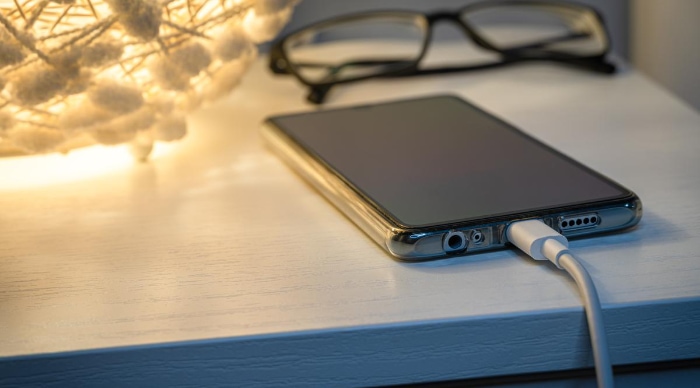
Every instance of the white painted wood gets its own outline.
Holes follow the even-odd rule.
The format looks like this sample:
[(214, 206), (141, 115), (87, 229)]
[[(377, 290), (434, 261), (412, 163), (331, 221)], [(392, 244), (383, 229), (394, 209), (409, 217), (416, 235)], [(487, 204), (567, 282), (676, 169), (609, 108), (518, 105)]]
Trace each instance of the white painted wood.
[[(259, 123), (268, 114), (314, 109), (303, 102), (305, 92), (294, 80), (269, 75), (260, 62), (229, 98), (190, 116), (191, 135), (151, 162), (115, 168), (102, 176), (29, 188), (14, 188), (0, 159), (0, 384), (43, 383), (57, 378), (97, 385), (104, 379), (125, 383), (171, 385), (201, 384), (329, 385), (348, 386), (425, 381), (580, 368), (592, 364), (581, 305), (573, 282), (550, 266), (532, 262), (515, 252), (505, 251), (421, 264), (398, 264), (264, 149), (257, 135)], [(531, 64), (479, 73), (413, 79), (372, 81), (333, 89), (328, 107), (448, 92), (461, 95), (639, 193), (646, 212), (638, 228), (626, 232), (571, 242), (596, 281), (605, 311), (613, 362), (623, 364), (700, 357), (700, 155), (700, 115), (635, 72), (607, 77), (549, 64)]]

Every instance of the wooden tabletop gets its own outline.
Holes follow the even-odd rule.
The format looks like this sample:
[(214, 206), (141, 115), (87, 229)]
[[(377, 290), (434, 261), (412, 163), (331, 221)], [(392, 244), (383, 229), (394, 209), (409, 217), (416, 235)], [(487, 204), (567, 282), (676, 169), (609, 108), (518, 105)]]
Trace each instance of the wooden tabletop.
[[(15, 159), (0, 160), (0, 385), (70, 381), (96, 384), (102, 381), (179, 386), (188, 384), (285, 385), (370, 385), (442, 380), (581, 368), (593, 365), (581, 302), (573, 281), (550, 265), (534, 262), (511, 250), (419, 264), (397, 263), (263, 147), (257, 133), (262, 119), (271, 114), (316, 109), (304, 102), (305, 90), (291, 78), (270, 75), (262, 61), (256, 63), (232, 95), (189, 116), (190, 133), (184, 140), (159, 148), (150, 163), (133, 163), (117, 148), (100, 152), (110, 156), (91, 161), (79, 152), (42, 158), (44, 167)], [(374, 81), (339, 87), (330, 93), (328, 107), (446, 93), (458, 94), (635, 191), (644, 203), (644, 217), (634, 230), (571, 242), (595, 280), (603, 305), (613, 363), (617, 365), (700, 357), (700, 115), (634, 70), (610, 77), (550, 64), (534, 63), (478, 73)], [(62, 175), (70, 168), (81, 172)]]

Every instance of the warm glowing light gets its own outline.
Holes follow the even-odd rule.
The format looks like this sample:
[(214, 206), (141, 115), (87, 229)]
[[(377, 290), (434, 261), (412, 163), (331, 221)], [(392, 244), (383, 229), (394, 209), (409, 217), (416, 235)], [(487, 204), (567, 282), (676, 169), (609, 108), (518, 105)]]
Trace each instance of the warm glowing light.
[[(139, 162), (135, 161), (128, 145), (110, 146), (95, 145), (75, 150), (66, 155), (56, 154), (37, 155), (28, 157), (20, 157), (0, 158), (0, 192), (11, 191), (44, 187), (87, 180), (107, 173), (130, 169)], [(167, 154), (173, 149), (174, 145), (170, 143), (156, 143), (150, 157), (152, 161), (162, 157)]]
[[(288, 19), (295, 0), (46, 0), (0, 0), (0, 157), (70, 151), (91, 144), (111, 145), (136, 143), (142, 153), (135, 155), (137, 159), (146, 159), (151, 148), (145, 142), (167, 142), (180, 139), (188, 133), (184, 114), (198, 107), (202, 102), (216, 99), (232, 91), (257, 53), (256, 44), (272, 39)], [(244, 16), (248, 27), (243, 27)]]

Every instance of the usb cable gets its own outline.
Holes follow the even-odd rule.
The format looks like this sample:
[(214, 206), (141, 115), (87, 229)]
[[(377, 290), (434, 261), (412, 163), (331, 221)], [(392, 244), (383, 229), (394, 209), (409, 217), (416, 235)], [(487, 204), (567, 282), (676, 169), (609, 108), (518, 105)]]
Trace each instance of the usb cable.
[(559, 268), (564, 270), (573, 278), (579, 289), (587, 316), (587, 320), (593, 351), (598, 387), (610, 388), (614, 386), (612, 368), (609, 356), (600, 303), (595, 286), (589, 274), (583, 266), (568, 249), (568, 239), (539, 220), (533, 219), (531, 220), (518, 221), (509, 225), (506, 231), (506, 235), (509, 241), (535, 260), (549, 260)]

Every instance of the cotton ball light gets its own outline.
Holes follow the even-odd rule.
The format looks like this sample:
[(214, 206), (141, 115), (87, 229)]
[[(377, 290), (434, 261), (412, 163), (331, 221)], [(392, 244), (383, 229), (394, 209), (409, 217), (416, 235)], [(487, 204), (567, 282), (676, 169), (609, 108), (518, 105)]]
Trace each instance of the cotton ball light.
[(0, 133), (3, 131), (10, 129), (14, 126), (16, 121), (12, 115), (6, 112), (0, 112)]
[(86, 99), (73, 106), (67, 108), (65, 112), (58, 118), (58, 127), (66, 132), (81, 131), (85, 131), (96, 126), (101, 123), (111, 120), (117, 116), (117, 114), (107, 111), (96, 106), (89, 100)]
[(218, 36), (214, 43), (214, 54), (223, 61), (226, 62), (238, 59), (244, 56), (251, 55), (251, 53), (255, 52), (255, 47), (248, 37), (242, 26), (235, 26), (225, 30), (225, 31)]
[(145, 132), (141, 132), (131, 141), (130, 148), (131, 153), (133, 157), (137, 160), (141, 162), (146, 162), (153, 148), (154, 144), (153, 138), (149, 133)]
[(279, 12), (273, 13), (261, 14), (254, 8), (249, 11), (244, 20), (243, 27), (248, 35), (254, 43), (261, 43), (270, 40), (275, 37), (278, 33), (288, 21), (291, 15), (291, 9), (286, 8)]
[(196, 42), (182, 47), (173, 52), (169, 57), (170, 61), (177, 67), (178, 67), (185, 73), (191, 76), (195, 76), (208, 67), (211, 62), (211, 56), (207, 50), (202, 44)]
[(182, 93), (178, 93), (174, 100), (174, 105), (175, 109), (180, 110), (185, 112), (194, 110), (200, 107), (204, 102), (204, 97), (201, 93), (192, 90)]
[(40, 127), (35, 127), (23, 126), (11, 130), (8, 137), (16, 146), (28, 152), (35, 153), (45, 152), (54, 148), (65, 140), (64, 134), (58, 130)]
[(102, 80), (87, 91), (87, 95), (91, 102), (97, 106), (108, 111), (121, 114), (131, 112), (139, 108), (143, 105), (144, 101), (141, 91), (137, 87), (128, 85), (121, 84), (115, 81), (109, 80)]
[(0, 30), (0, 68), (18, 63), (22, 61), (25, 56), (20, 45), (16, 43), (11, 41), (9, 35)]
[(187, 134), (187, 125), (185, 117), (179, 114), (172, 115), (161, 118), (156, 124), (154, 128), (154, 135), (157, 140), (170, 141), (181, 139)]
[(289, 0), (261, 0), (256, 2), (253, 7), (258, 15), (266, 15), (275, 14), (284, 11), (292, 6), (294, 2)]
[(43, 64), (39, 64), (28, 68), (18, 73), (10, 83), (12, 89), (11, 93), (13, 98), (23, 105), (28, 106), (34, 105), (48, 101), (51, 99), (66, 86), (67, 80), (62, 74), (52, 67)]
[(185, 91), (189, 89), (190, 83), (190, 77), (179, 67), (170, 61), (167, 56), (158, 56), (152, 60), (149, 66), (149, 71), (153, 78), (160, 87), (166, 90), (177, 91)]
[(78, 61), (80, 60), (82, 53), (82, 49), (77, 47), (73, 47), (51, 55), (48, 59), (48, 64), (61, 74), (66, 80), (79, 75), (81, 69)]
[(149, 97), (146, 103), (154, 110), (157, 114), (166, 115), (170, 114), (175, 108), (175, 93), (160, 93)]
[(211, 62), (211, 57), (207, 49), (201, 43), (193, 43), (178, 49), (169, 55), (162, 55), (153, 59), (149, 67), (149, 71), (159, 86), (166, 90), (181, 91), (186, 91), (190, 86), (190, 81), (191, 77), (196, 75), (209, 66)]
[(147, 129), (153, 125), (155, 121), (155, 114), (149, 107), (145, 106), (140, 109), (126, 115), (118, 116), (111, 120), (103, 123), (98, 124), (88, 130), (91, 134), (100, 144), (111, 145), (123, 143), (132, 140), (138, 131)]
[(116, 40), (110, 39), (107, 39), (90, 44), (82, 50), (82, 55), (80, 59), (81, 64), (88, 67), (96, 67), (104, 65), (117, 60), (122, 56), (124, 48), (123, 44)]
[(158, 36), (162, 17), (161, 7), (156, 0), (104, 0), (118, 16), (121, 23), (129, 35), (148, 41), (152, 40)]
[(136, 131), (117, 131), (110, 128), (97, 128), (91, 132), (91, 136), (99, 143), (105, 145), (117, 145), (123, 143), (130, 142), (136, 136)]
[(212, 82), (208, 85), (204, 92), (205, 96), (208, 100), (213, 100), (221, 97), (227, 94), (238, 85), (248, 66), (248, 61), (242, 59), (237, 60), (225, 63), (212, 77)]
[(93, 74), (89, 69), (82, 68), (76, 76), (69, 79), (68, 80), (65, 87), (62, 91), (62, 94), (66, 95), (70, 95), (79, 94), (85, 92), (89, 88), (92, 81)]
[(141, 0), (105, 0), (114, 13), (122, 15), (124, 14), (128, 14), (132, 9), (137, 10), (139, 6), (143, 1)]
[[(286, 19), (295, 0), (240, 0), (222, 1), (200, 0), (32, 0), (20, 1), (0, 0), (0, 157), (43, 152), (65, 152), (95, 143), (112, 144), (131, 142), (135, 158), (145, 159), (155, 141), (178, 140), (187, 134), (185, 115), (207, 101), (227, 94), (237, 85), (257, 53), (256, 43), (272, 37)], [(36, 135), (36, 143), (28, 140)]]

